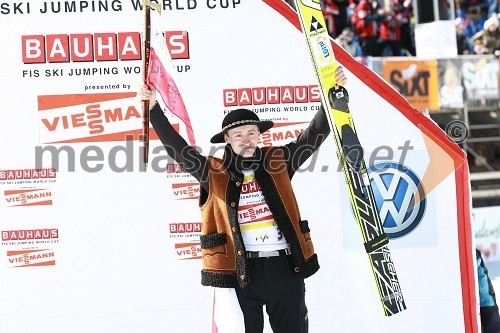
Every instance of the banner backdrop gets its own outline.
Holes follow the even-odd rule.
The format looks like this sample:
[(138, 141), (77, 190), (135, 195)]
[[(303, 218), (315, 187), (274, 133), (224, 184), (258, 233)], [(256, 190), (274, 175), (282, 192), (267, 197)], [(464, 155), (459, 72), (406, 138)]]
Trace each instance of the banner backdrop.
[[(168, 156), (151, 128), (150, 167), (146, 173), (141, 164), (141, 107), (135, 96), (141, 77), (141, 43), (142, 15), (139, 0), (0, 3), (2, 49), (0, 67), (3, 77), (0, 147), (0, 224), (2, 239), (0, 250), (0, 332), (211, 332), (212, 322), (213, 289), (200, 286), (200, 216), (197, 206), (198, 189), (196, 181)], [(311, 332), (478, 332), (473, 243), (471, 235), (468, 168), (464, 153), (432, 121), (411, 107), (396, 90), (333, 44), (337, 59), (346, 69), (349, 79), (350, 105), (368, 165), (376, 169), (384, 162), (386, 167), (371, 174), (396, 269), (408, 309), (390, 318), (384, 317), (361, 236), (350, 209), (343, 178), (338, 166), (333, 140), (329, 139), (294, 178), (294, 186), (303, 217), (309, 220), (321, 269), (305, 282)], [(172, 60), (172, 71), (190, 117), (197, 145), (202, 153), (220, 156), (223, 148), (208, 145), (209, 138), (220, 129), (221, 118), (231, 110), (240, 106), (252, 109), (260, 118), (273, 120), (277, 126), (262, 136), (261, 145), (279, 145), (295, 139), (311, 120), (319, 106), (318, 89), (296, 13), (284, 1), (214, 0), (160, 1), (163, 10), (159, 19)], [(184, 137), (188, 137), (184, 123), (169, 114), (170, 120)], [(429, 93), (438, 96), (437, 84), (429, 87)]]
[(489, 106), (489, 107), (497, 105), (499, 93), (499, 63), (498, 59), (490, 55), (485, 55), (481, 57), (467, 56), (462, 58), (462, 67), (463, 83), (465, 90), (466, 99), (469, 107), (482, 107)]
[(438, 60), (439, 82), (439, 102), (441, 109), (454, 108), (464, 108), (464, 88), (462, 84), (463, 80), (460, 64), (460, 59), (454, 58), (456, 59), (442, 59)]
[(416, 60), (401, 58), (388, 58), (383, 61), (382, 70), (383, 78), (394, 86), (411, 104), (415, 109), (437, 109), (439, 98), (437, 60)]
[(500, 259), (499, 243), (500, 239), (500, 207), (496, 206), (487, 207), (475, 208), (473, 211), (473, 223), (475, 235), (476, 246), (482, 253), (483, 258), (485, 262), (499, 261)]

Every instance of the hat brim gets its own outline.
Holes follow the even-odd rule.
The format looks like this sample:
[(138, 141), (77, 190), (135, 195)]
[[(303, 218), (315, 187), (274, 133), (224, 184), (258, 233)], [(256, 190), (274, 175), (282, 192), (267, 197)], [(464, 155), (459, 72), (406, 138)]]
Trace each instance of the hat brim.
[[(258, 122), (252, 123), (252, 125), (257, 125), (259, 129), (259, 132), (262, 133), (268, 130), (274, 126), (274, 122), (272, 121), (260, 121)], [(211, 143), (223, 143), (225, 142), (224, 138), (224, 134), (228, 131), (221, 131), (212, 137), (210, 140)], [(249, 124), (243, 124), (232, 127), (231, 129), (233, 129), (242, 126), (247, 125)]]

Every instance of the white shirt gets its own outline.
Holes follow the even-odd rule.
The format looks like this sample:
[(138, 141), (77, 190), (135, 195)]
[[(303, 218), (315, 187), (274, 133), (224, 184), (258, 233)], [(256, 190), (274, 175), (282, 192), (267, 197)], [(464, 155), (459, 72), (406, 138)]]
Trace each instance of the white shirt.
[(244, 244), (247, 251), (273, 251), (286, 248), (287, 244), (284, 236), (279, 229), (261, 191), (260, 187), (255, 180), (255, 173), (251, 170), (243, 170), (244, 179), (242, 186), (238, 210), (238, 220)]

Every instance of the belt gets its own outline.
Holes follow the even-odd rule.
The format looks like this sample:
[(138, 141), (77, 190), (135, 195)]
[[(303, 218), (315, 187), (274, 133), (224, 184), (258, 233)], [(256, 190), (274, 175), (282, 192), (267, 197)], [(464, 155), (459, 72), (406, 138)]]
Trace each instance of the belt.
[(288, 248), (279, 250), (271, 251), (247, 251), (246, 253), (246, 257), (249, 258), (277, 257), (278, 256), (287, 255), (291, 254), (291, 250)]

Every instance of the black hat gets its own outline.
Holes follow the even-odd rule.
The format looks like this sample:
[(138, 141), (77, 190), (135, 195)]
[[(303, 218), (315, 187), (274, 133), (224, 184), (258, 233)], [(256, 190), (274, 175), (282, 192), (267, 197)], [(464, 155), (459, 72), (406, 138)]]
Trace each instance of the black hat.
[(262, 133), (268, 130), (273, 127), (274, 123), (273, 121), (260, 121), (259, 117), (252, 111), (247, 109), (236, 109), (227, 114), (224, 118), (222, 122), (222, 131), (213, 136), (210, 141), (212, 143), (224, 143), (224, 135), (228, 130), (242, 126), (247, 125), (257, 125), (259, 129), (260, 133)]

